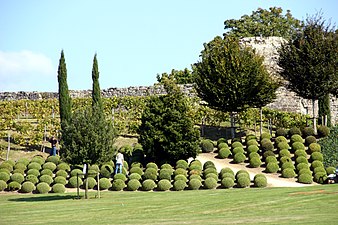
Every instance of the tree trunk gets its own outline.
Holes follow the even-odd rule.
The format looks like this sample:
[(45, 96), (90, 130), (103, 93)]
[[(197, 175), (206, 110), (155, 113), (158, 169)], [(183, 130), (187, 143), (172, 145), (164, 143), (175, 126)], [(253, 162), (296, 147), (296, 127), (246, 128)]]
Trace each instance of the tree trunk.
[(231, 137), (232, 139), (235, 138), (235, 125), (234, 116), (233, 112), (230, 112), (230, 116), (231, 130)]
[(315, 99), (312, 99), (312, 103), (313, 115), (313, 124), (314, 134), (317, 135), (317, 127), (316, 123), (315, 110)]
[[(318, 124), (329, 126), (331, 126), (331, 117), (330, 100), (330, 96), (331, 95), (327, 94), (318, 99), (318, 115), (319, 119)], [(327, 118), (326, 123), (325, 125), (325, 117)]]
[(263, 131), (263, 126), (262, 113), (262, 106), (260, 109), (260, 137), (262, 135)]

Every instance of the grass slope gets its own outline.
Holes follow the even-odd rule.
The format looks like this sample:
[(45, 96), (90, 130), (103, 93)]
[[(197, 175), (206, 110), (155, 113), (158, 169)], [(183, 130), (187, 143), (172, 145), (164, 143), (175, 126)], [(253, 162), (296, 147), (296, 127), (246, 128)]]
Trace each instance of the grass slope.
[(94, 199), (95, 192), (90, 193), (92, 199), (86, 200), (74, 200), (75, 193), (38, 195), (28, 194), (0, 194), (0, 220), (2, 225), (9, 224), (337, 224), (338, 200), (338, 185), (326, 185), (301, 188), (232, 189), (228, 190), (223, 189), (176, 192), (117, 192), (107, 191), (101, 193), (102, 199)]

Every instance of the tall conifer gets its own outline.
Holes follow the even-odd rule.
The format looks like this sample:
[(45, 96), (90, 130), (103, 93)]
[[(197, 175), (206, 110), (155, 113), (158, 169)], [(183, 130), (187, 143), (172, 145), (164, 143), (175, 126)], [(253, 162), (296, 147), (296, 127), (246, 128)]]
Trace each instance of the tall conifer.
[(101, 91), (100, 89), (99, 80), (99, 75), (97, 58), (97, 54), (95, 54), (94, 57), (93, 61), (92, 76), (93, 85), (92, 90), (92, 105), (93, 107), (96, 106), (100, 109), (102, 109)]

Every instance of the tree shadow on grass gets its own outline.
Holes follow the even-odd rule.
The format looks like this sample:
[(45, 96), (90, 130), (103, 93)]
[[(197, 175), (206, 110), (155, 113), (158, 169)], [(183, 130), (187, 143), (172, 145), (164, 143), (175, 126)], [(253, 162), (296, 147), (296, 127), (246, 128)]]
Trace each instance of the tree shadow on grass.
[(52, 201), (62, 200), (73, 199), (77, 199), (77, 196), (75, 195), (52, 195), (48, 196), (42, 196), (24, 197), (20, 198), (10, 199), (7, 201), (22, 202), (35, 202)]

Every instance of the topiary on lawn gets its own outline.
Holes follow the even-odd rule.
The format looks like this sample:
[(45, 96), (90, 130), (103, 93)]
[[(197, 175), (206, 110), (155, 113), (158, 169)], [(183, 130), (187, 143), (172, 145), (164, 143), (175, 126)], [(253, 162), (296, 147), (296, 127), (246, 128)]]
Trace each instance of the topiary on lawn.
[(249, 159), (256, 157), (260, 158), (260, 155), (256, 152), (251, 152), (249, 155)]
[(274, 150), (274, 146), (272, 142), (270, 140), (269, 142), (267, 141), (262, 143), (261, 144), (261, 148), (263, 152), (269, 151), (273, 151)]
[(304, 143), (304, 139), (299, 135), (297, 134), (295, 134), (291, 136), (290, 141), (291, 144), (295, 142), (297, 142)]
[(264, 176), (260, 176), (256, 177), (256, 175), (253, 182), (254, 184), (254, 186), (259, 188), (266, 187), (267, 185), (267, 178), (263, 175)]
[(189, 176), (189, 180), (196, 179), (200, 180), (201, 182), (202, 180), (202, 179), (200, 175), (194, 174)]
[(220, 178), (221, 180), (228, 177), (229, 178), (233, 179), (234, 181), (235, 179), (235, 175), (231, 173), (223, 173)]
[(312, 154), (314, 152), (321, 152), (321, 146), (317, 143), (311, 143), (308, 148), (310, 154)]
[(219, 138), (217, 141), (217, 146), (222, 143), (228, 143), (227, 139), (225, 138)]
[(294, 169), (290, 168), (285, 168), (287, 169), (282, 170), (282, 177), (287, 178), (292, 178), (296, 176)]
[(267, 139), (271, 139), (271, 137), (270, 133), (268, 133), (264, 132), (266, 133), (262, 133), (260, 137), (260, 140)]
[(144, 173), (143, 176), (143, 177), (146, 181), (146, 179), (151, 179), (155, 181), (157, 180), (158, 173), (156, 169), (152, 168), (147, 168)]
[(285, 163), (286, 162), (292, 162), (292, 159), (290, 157), (284, 156), (279, 159), (281, 160), (279, 160), (281, 165)]
[(48, 169), (52, 171), (54, 171), (56, 168), (57, 167), (56, 164), (55, 164), (52, 162), (45, 162), (47, 163), (43, 164), (42, 168), (44, 169)]
[(27, 166), (25, 164), (21, 163), (16, 163), (13, 168), (13, 169), (17, 169), (24, 170), (24, 172), (27, 168)]
[(48, 156), (48, 159), (47, 157), (46, 162), (52, 162), (56, 165), (58, 165), (60, 162), (60, 158), (57, 154), (56, 156)]
[(265, 159), (265, 163), (267, 164), (272, 162), (277, 163), (278, 162), (276, 157), (274, 156), (267, 156)]
[(287, 144), (287, 140), (286, 137), (282, 136), (279, 136), (275, 138), (275, 143), (276, 147), (279, 143), (283, 142), (286, 142)]
[(317, 143), (316, 137), (312, 136), (309, 136), (305, 138), (305, 145), (308, 146), (312, 143)]
[(205, 175), (205, 179), (209, 178), (210, 177), (214, 178), (217, 182), (218, 180), (218, 175), (213, 173), (208, 173), (210, 174)]
[(171, 177), (173, 173), (171, 170), (167, 169), (161, 169), (159, 173), (159, 178), (160, 180), (165, 179), (169, 180), (170, 182), (171, 178)]
[(299, 165), (298, 163), (296, 167), (297, 171), (301, 171), (300, 170), (305, 168), (308, 169), (310, 168), (308, 164), (309, 163), (299, 163)]
[(213, 179), (215, 178), (210, 177), (204, 180), (204, 188), (207, 189), (215, 189), (217, 186), (217, 180)]
[(289, 129), (288, 134), (290, 137), (294, 135), (302, 135), (302, 134), (301, 130), (297, 127), (293, 127)]
[[(125, 187), (126, 186), (124, 181), (120, 179), (116, 179), (118, 180), (114, 180), (112, 184), (112, 190), (116, 191), (120, 191), (124, 189)], [(101, 187), (101, 182), (100, 185)], [(108, 189), (107, 187), (106, 189)]]
[(189, 176), (194, 174), (197, 175), (201, 176), (202, 175), (202, 171), (200, 170), (190, 170), (189, 172)]
[(202, 184), (201, 180), (194, 178), (195, 179), (190, 179), (189, 183), (188, 184), (188, 188), (191, 190), (198, 190), (202, 185)]
[[(111, 186), (112, 188), (112, 185), (109, 179), (107, 178), (100, 178), (99, 181), (99, 190), (106, 190), (110, 188)], [(114, 180), (115, 183), (123, 183), (124, 185), (124, 181), (120, 179)]]
[(304, 127), (302, 131), (302, 136), (305, 138), (309, 136), (314, 136), (315, 132), (314, 134), (314, 130), (313, 127)]
[(54, 178), (54, 183), (59, 183), (65, 185), (67, 184), (67, 181), (65, 177), (61, 176), (58, 176)]
[(21, 186), (21, 184), (15, 181), (11, 181), (8, 185), (8, 187), (7, 187), (9, 191), (16, 191), (20, 190)]
[(57, 165), (57, 169), (58, 171), (60, 170), (69, 171), (67, 172), (71, 171), (69, 164), (65, 163), (66, 162), (61, 162), (61, 163)]
[(0, 180), (4, 181), (5, 182), (9, 181), (10, 179), (10, 174), (5, 172), (0, 172)]
[(293, 169), (294, 171), (295, 167), (294, 164), (291, 162), (286, 162), (282, 164), (281, 169), (283, 170), (287, 168)]
[(179, 180), (183, 180), (185, 182), (189, 181), (188, 180), (188, 178), (182, 174), (178, 174), (180, 175), (176, 175), (174, 178), (174, 181)]
[(279, 157), (286, 157), (291, 158), (291, 154), (289, 150), (285, 149), (283, 149), (279, 151)]
[(136, 173), (131, 173), (129, 176), (129, 180), (135, 179), (139, 181), (143, 178), (142, 177), (140, 174)]
[(144, 172), (143, 172), (142, 168), (138, 167), (132, 167), (129, 172), (130, 173), (136, 173), (142, 176)]
[(251, 145), (247, 147), (247, 151), (248, 153), (257, 152), (259, 151), (259, 147), (255, 145)]
[(29, 169), (26, 174), (27, 175), (33, 175), (37, 177), (41, 175), (40, 174), (39, 170), (35, 169)]
[(19, 173), (23, 175), (25, 175), (25, 174), (24, 170), (19, 169), (15, 169), (11, 172), (14, 174), (15, 173)]
[(218, 149), (227, 148), (229, 149), (229, 147), (227, 143), (221, 143), (217, 145)]
[(308, 162), (307, 158), (303, 156), (298, 156), (295, 161), (297, 165), (301, 163), (303, 163), (307, 164)]
[(241, 169), (242, 170), (238, 170), (235, 175), (236, 180), (237, 180), (239, 175), (242, 174), (244, 174), (248, 177), (250, 177), (248, 171)]
[(302, 173), (304, 174), (300, 174), (298, 177), (298, 181), (299, 183), (310, 184), (313, 182), (312, 175), (311, 175), (307, 173)]
[(207, 139), (206, 140), (202, 140), (200, 146), (202, 150), (203, 153), (209, 153), (213, 151), (214, 150), (214, 146), (211, 140)]
[(13, 166), (9, 163), (6, 161), (0, 164), (0, 169), (6, 169), (10, 172), (14, 171), (13, 170)]
[(268, 156), (272, 156), (275, 157), (275, 153), (272, 151), (267, 151), (263, 153), (263, 156), (265, 160)]
[(161, 169), (168, 169), (173, 170), (173, 169), (171, 165), (167, 163), (161, 165)]
[(246, 160), (246, 156), (242, 153), (238, 153), (234, 155), (234, 162), (237, 163), (242, 163)]
[(51, 188), (50, 188), (49, 184), (45, 183), (46, 182), (42, 182), (38, 184), (37, 184), (36, 188), (36, 192), (41, 194), (45, 194), (49, 192)]
[(324, 167), (319, 167), (321, 166), (314, 168), (313, 171), (315, 174), (320, 172), (325, 173), (326, 173), (326, 171)]
[(220, 172), (220, 174), (229, 173), (233, 174), (232, 175), (236, 174), (234, 172), (231, 168), (227, 167), (223, 168), (222, 168)]
[(221, 159), (229, 158), (230, 154), (231, 156), (232, 154), (229, 148), (221, 148), (218, 153), (217, 157)]
[(166, 179), (162, 179), (164, 180), (160, 180), (157, 184), (157, 190), (160, 191), (168, 191), (171, 187), (172, 186), (170, 181)]
[(0, 181), (0, 192), (5, 190), (7, 187), (7, 183), (5, 181), (1, 180)]
[(100, 175), (101, 177), (110, 178), (114, 172), (114, 168), (110, 165), (106, 164), (106, 165), (101, 166), (100, 171)]
[(153, 169), (158, 170), (158, 168), (157, 164), (153, 162), (149, 162), (148, 164), (147, 162), (146, 168), (155, 168)]
[(321, 125), (321, 126), (318, 127), (317, 131), (318, 135), (320, 138), (327, 137), (330, 133), (330, 129), (326, 126)]
[(250, 159), (250, 167), (255, 168), (260, 167), (262, 163), (261, 159), (258, 157), (254, 157)]
[(65, 193), (66, 189), (64, 185), (65, 184), (59, 183), (57, 183), (53, 185), (52, 188), (52, 192), (55, 193)]
[(243, 155), (245, 151), (244, 151), (243, 147), (237, 147), (232, 150), (232, 154), (234, 155), (238, 153), (243, 153)]
[(80, 178), (81, 177), (82, 179), (83, 175), (79, 175), (82, 174), (83, 171), (80, 169), (76, 169), (78, 168), (71, 170), (70, 175), (72, 177), (77, 176), (78, 173)]
[(36, 162), (40, 164), (41, 166), (45, 163), (45, 159), (43, 157), (39, 156), (34, 156), (31, 161), (32, 162)]
[(276, 131), (276, 136), (279, 137), (277, 136), (282, 136), (286, 137), (288, 133), (288, 131), (287, 131), (283, 128), (278, 128)]
[(68, 181), (68, 185), (70, 188), (74, 188), (79, 187), (83, 184), (83, 181), (81, 177), (78, 177), (78, 180), (77, 177), (78, 176), (75, 176), (71, 177)]
[(41, 167), (42, 168), (40, 164), (36, 162), (32, 162), (28, 164), (27, 168), (28, 170), (31, 169), (35, 169), (39, 171), (40, 169), (41, 171)]
[(48, 175), (52, 177), (53, 177), (54, 174), (53, 173), (50, 169), (43, 169), (40, 174), (43, 175)]
[(22, 158), (18, 159), (17, 163), (22, 163), (27, 166), (28, 166), (28, 165), (30, 162), (30, 160), (26, 158)]
[(44, 182), (50, 185), (51, 184), (53, 183), (53, 178), (51, 176), (47, 175), (43, 175), (41, 176), (40, 176), (39, 180), (40, 182)]
[(25, 178), (25, 182), (26, 181), (32, 182), (35, 186), (39, 181), (39, 180), (35, 175), (29, 174), (31, 175), (27, 175)]
[(311, 161), (316, 161), (317, 160), (323, 162), (323, 154), (320, 152), (313, 152), (310, 157)]
[(290, 147), (288, 143), (286, 142), (281, 142), (277, 144), (277, 150), (279, 151), (283, 149), (284, 149), (288, 150)]
[(307, 156), (307, 155), (306, 151), (302, 149), (299, 149), (295, 151), (294, 156), (296, 157), (300, 157), (301, 156), (306, 158)]
[(11, 175), (10, 178), (11, 181), (15, 181), (19, 183), (20, 184), (25, 180), (24, 175), (23, 175), (20, 173), (15, 173)]
[(176, 176), (180, 174), (181, 174), (187, 177), (188, 176), (187, 171), (187, 170), (180, 168), (179, 168), (174, 171), (174, 176)]
[(304, 174), (305, 173), (310, 175), (311, 177), (312, 175), (312, 171), (308, 168), (304, 168), (298, 171), (298, 175)]
[(237, 141), (236, 141), (232, 143), (231, 146), (232, 149), (239, 147), (243, 148), (243, 144), (241, 142)]
[(336, 170), (336, 168), (331, 166), (332, 167), (328, 167), (326, 168), (326, 172), (329, 176), (329, 174), (334, 174)]
[(174, 182), (173, 185), (173, 190), (178, 191), (183, 191), (187, 186), (186, 182), (185, 182), (182, 180), (178, 180)]
[(222, 179), (221, 182), (221, 187), (226, 188), (231, 188), (235, 185), (234, 180), (229, 177), (226, 177)]
[(116, 180), (120, 179), (121, 180), (125, 182), (127, 179), (126, 175), (125, 175), (122, 173), (118, 173), (114, 175), (113, 179)]
[(259, 145), (257, 141), (254, 139), (250, 139), (252, 140), (247, 141), (247, 146), (254, 145), (258, 146)]
[(214, 174), (218, 175), (218, 173), (216, 169), (217, 168), (210, 167), (208, 168), (203, 171), (203, 175), (205, 176), (210, 173), (214, 173)]
[(176, 169), (179, 168), (187, 169), (189, 165), (187, 161), (182, 159), (180, 161), (179, 159), (176, 163)]
[(238, 178), (237, 181), (237, 187), (241, 188), (245, 188), (250, 186), (250, 182), (251, 183), (249, 178), (245, 176), (242, 176)]
[(66, 171), (62, 170), (58, 170), (55, 175), (57, 176), (61, 176), (65, 178), (69, 177), (68, 176), (68, 173)]
[(317, 167), (324, 167), (323, 163), (321, 161), (317, 160), (313, 161), (311, 164), (311, 168), (313, 169)]
[(36, 188), (34, 184), (33, 183), (29, 181), (25, 181), (21, 186), (20, 192), (23, 193), (29, 193), (33, 192)]
[(315, 173), (313, 177), (313, 181), (320, 184), (324, 184), (326, 182), (327, 178), (327, 174), (323, 172), (317, 172), (319, 173)]
[(130, 191), (135, 191), (137, 190), (142, 186), (139, 180), (135, 179), (130, 179), (127, 184), (127, 190)]
[(144, 180), (142, 183), (142, 190), (145, 191), (150, 191), (154, 189), (155, 187), (156, 189), (156, 184), (154, 180), (150, 179), (146, 179), (148, 180)]
[(279, 167), (277, 163), (276, 163), (270, 162), (272, 163), (268, 163), (266, 166), (265, 172), (270, 173), (276, 173), (279, 169)]
[(303, 143), (299, 142), (294, 142), (292, 145), (292, 149), (294, 152), (298, 150), (304, 150), (305, 152), (305, 147)]

